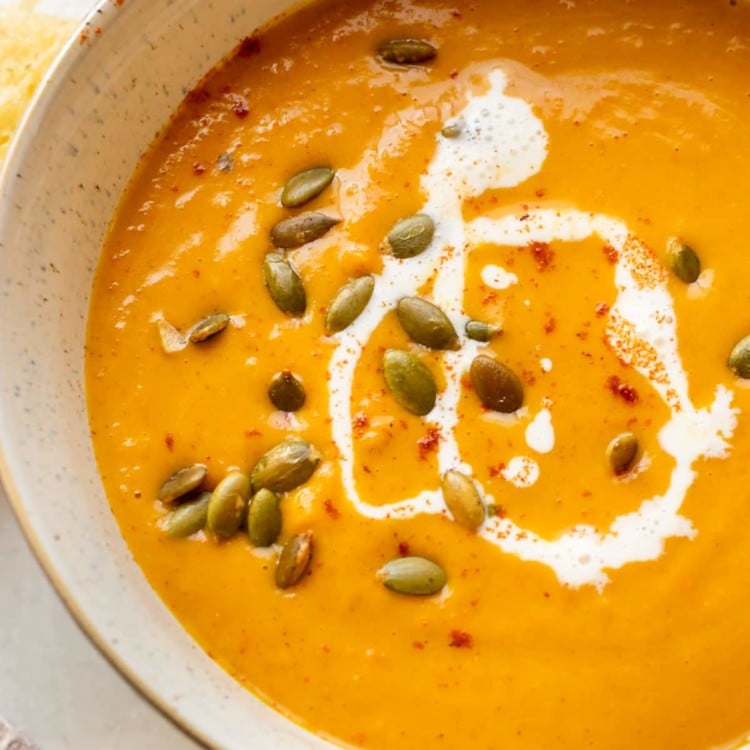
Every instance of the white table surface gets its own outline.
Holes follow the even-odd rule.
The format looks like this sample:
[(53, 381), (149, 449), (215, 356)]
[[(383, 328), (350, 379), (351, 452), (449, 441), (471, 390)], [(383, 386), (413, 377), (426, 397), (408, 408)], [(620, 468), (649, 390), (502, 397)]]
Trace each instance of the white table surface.
[(0, 487), (0, 714), (20, 729), (43, 750), (196, 750), (199, 746), (184, 735), (139, 695), (94, 647), (78, 627), (47, 580), (28, 547), (3, 491)]
[[(19, 728), (42, 750), (196, 750), (199, 746), (188, 738), (139, 695), (91, 644), (80, 630), (57, 596), (28, 547), (8, 503), (4, 490), (0, 486), (0, 714)], [(83, 18), (93, 0), (40, 0), (37, 8), (73, 18)], [(12, 0), (0, 0), (0, 5), (13, 4)]]

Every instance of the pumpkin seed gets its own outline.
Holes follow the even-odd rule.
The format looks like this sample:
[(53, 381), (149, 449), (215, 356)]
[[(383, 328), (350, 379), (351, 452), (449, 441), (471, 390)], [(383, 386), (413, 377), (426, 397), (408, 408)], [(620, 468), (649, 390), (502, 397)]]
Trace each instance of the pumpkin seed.
[(284, 492), (292, 490), (307, 481), (314, 472), (320, 461), (320, 455), (314, 447), (302, 439), (288, 439), (272, 448), (258, 460), (251, 474), (251, 481), (254, 492), (266, 488), (276, 492)]
[(404, 297), (397, 304), (397, 316), (402, 327), (412, 340), (419, 344), (435, 349), (443, 350), (447, 349), (456, 350), (460, 348), (459, 338), (453, 325), (446, 315), (439, 307), (428, 301), (418, 297)]
[(306, 398), (305, 390), (302, 383), (294, 374), (287, 370), (280, 372), (273, 376), (271, 383), (268, 389), (268, 395), (270, 400), (275, 407), (281, 411), (292, 412), (299, 410), (304, 405)]
[(447, 581), (447, 576), (442, 567), (428, 559), (415, 556), (398, 558), (392, 560), (381, 567), (377, 574), (378, 579), (389, 589), (400, 594), (422, 596), (433, 595), (442, 590)]
[(270, 490), (263, 488), (256, 493), (250, 503), (247, 516), (247, 529), (250, 542), (254, 545), (260, 547), (268, 547), (275, 543), (281, 531), (282, 523), (282, 515), (278, 496)]
[(671, 237), (667, 243), (667, 253), (670, 265), (674, 273), (679, 279), (688, 284), (693, 283), (700, 277), (701, 268), (700, 260), (693, 248), (686, 244), (677, 237)]
[(750, 379), (750, 334), (736, 344), (729, 356), (728, 361), (728, 365), (731, 371), (737, 376), (743, 379)]
[(263, 265), (264, 281), (274, 302), (282, 312), (295, 316), (301, 316), (306, 310), (306, 295), (302, 279), (292, 265), (282, 253), (274, 251), (268, 253), (265, 257)]
[(225, 330), (230, 321), (229, 315), (222, 313), (207, 316), (193, 326), (188, 333), (188, 338), (191, 343), (201, 343)]
[(434, 407), (436, 401), (437, 389), (435, 381), (431, 372), (418, 357), (409, 352), (401, 350), (387, 350), (384, 355), (383, 365), (386, 384), (399, 405), (416, 415), (423, 416), (429, 413)]
[(444, 126), (441, 131), (442, 137), (450, 139), (459, 137), (462, 133), (464, 128), (464, 123), (461, 121), (455, 121)]
[(468, 338), (479, 342), (486, 343), (503, 333), (503, 329), (501, 325), (475, 320), (469, 320), (465, 326), (465, 332)]
[(607, 447), (606, 452), (606, 456), (611, 468), (616, 475), (621, 475), (629, 471), (632, 467), (635, 461), (639, 447), (639, 442), (637, 437), (633, 433), (626, 432), (619, 435), (612, 440)]
[(203, 529), (206, 523), (208, 506), (212, 493), (207, 491), (202, 493), (197, 500), (186, 503), (172, 511), (161, 522), (162, 529), (169, 535), (176, 538), (183, 538), (188, 537)]
[(197, 463), (192, 465), (182, 468), (169, 477), (162, 485), (158, 494), (158, 499), (164, 503), (168, 503), (178, 499), (188, 494), (198, 488), (206, 477), (207, 471), (207, 467), (203, 464)]
[(392, 253), (394, 257), (401, 259), (411, 258), (417, 256), (426, 250), (433, 238), (435, 226), (433, 220), (425, 214), (417, 214), (400, 220), (391, 228), (381, 250)]
[(186, 337), (173, 325), (161, 317), (157, 322), (158, 330), (162, 347), (166, 354), (173, 354), (186, 348), (188, 341)]
[(457, 523), (470, 530), (476, 530), (483, 522), (485, 518), (485, 508), (480, 495), (472, 479), (464, 474), (456, 470), (449, 470), (442, 476), (441, 487), (444, 501)]
[(212, 492), (207, 511), (207, 527), (218, 539), (227, 539), (234, 535), (242, 524), (246, 512), (250, 491), (250, 480), (244, 472), (234, 471), (227, 474)]
[(337, 291), (329, 307), (326, 317), (326, 333), (330, 335), (344, 330), (356, 320), (366, 307), (372, 295), (374, 288), (374, 278), (369, 275), (353, 278)]
[(409, 38), (398, 38), (389, 40), (381, 44), (378, 48), (378, 54), (384, 61), (401, 65), (417, 64), (426, 62), (434, 58), (437, 53), (437, 49), (431, 44), (425, 40)]
[(470, 377), (473, 387), (484, 406), (489, 409), (503, 413), (511, 413), (516, 411), (522, 406), (524, 398), (523, 386), (519, 378), (510, 368), (486, 355), (480, 355), (473, 360), (470, 369)]
[(326, 234), (332, 227), (339, 223), (339, 219), (317, 212), (308, 212), (281, 221), (272, 228), (270, 235), (273, 245), (278, 248), (290, 249), (299, 247), (319, 238)]
[(281, 195), (281, 202), (285, 207), (292, 208), (303, 205), (319, 195), (333, 180), (334, 172), (330, 167), (317, 167), (297, 173), (286, 182)]
[(284, 546), (277, 562), (275, 577), (276, 584), (280, 589), (285, 589), (298, 583), (306, 571), (310, 562), (312, 554), (313, 536), (312, 531), (306, 531), (290, 538)]

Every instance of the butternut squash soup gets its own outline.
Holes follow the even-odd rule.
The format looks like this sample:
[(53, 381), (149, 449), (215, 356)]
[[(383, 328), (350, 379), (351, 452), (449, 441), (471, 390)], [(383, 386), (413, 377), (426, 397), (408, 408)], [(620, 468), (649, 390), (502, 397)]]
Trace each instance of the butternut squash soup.
[(319, 0), (254, 33), (192, 92), (141, 162), (106, 239), (92, 294), (86, 357), (90, 424), (101, 475), (121, 531), (154, 588), (207, 653), (244, 685), (295, 721), (343, 746), (392, 750), (432, 747), (504, 750), (699, 750), (740, 748), (750, 738), (750, 547), (746, 522), (750, 500), (750, 267), (748, 260), (750, 173), (750, 7), (725, 0), (549, 0), (470, 3), (462, 0)]

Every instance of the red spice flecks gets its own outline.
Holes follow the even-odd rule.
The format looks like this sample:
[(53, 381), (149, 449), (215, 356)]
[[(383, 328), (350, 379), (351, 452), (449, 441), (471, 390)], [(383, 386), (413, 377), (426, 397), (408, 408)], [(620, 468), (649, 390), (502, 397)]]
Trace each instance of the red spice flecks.
[(618, 262), (619, 258), (619, 254), (617, 250), (613, 247), (608, 244), (602, 247), (602, 252), (603, 252), (608, 263), (614, 265)]
[(241, 42), (238, 51), (238, 57), (249, 57), (258, 54), (261, 49), (261, 43), (259, 37), (255, 36), (247, 37)]
[(557, 324), (555, 317), (549, 316), (546, 321), (544, 327), (544, 332), (547, 334), (551, 334), (556, 330)]
[(229, 93), (226, 97), (234, 114), (240, 119), (244, 119), (249, 113), (249, 106), (246, 98), (240, 95)]
[(360, 411), (359, 413), (355, 414), (352, 420), (352, 426), (355, 437), (360, 437), (364, 431), (368, 428), (370, 423), (367, 415)]
[(530, 386), (534, 385), (536, 382), (536, 376), (534, 372), (529, 370), (522, 370), (522, 377), (526, 384)]
[(493, 303), (497, 300), (497, 292), (490, 292), (483, 296), (481, 302), (483, 305), (487, 305)]
[(495, 478), (499, 476), (506, 470), (506, 465), (503, 461), (497, 464), (488, 468), (489, 473), (491, 478)]
[(629, 404), (635, 404), (639, 401), (639, 397), (635, 388), (623, 381), (617, 375), (613, 375), (608, 378), (606, 383), (607, 387), (614, 395), (619, 397)]
[(428, 428), (426, 435), (418, 439), (419, 456), (420, 460), (425, 460), (429, 454), (437, 450), (441, 436), (439, 428), (433, 426), (433, 427)]
[(473, 645), (473, 638), (471, 634), (467, 632), (459, 630), (452, 630), (450, 634), (451, 638), (450, 645), (451, 648), (471, 648)]
[(340, 512), (335, 506), (331, 499), (325, 499), (323, 503), (325, 510), (332, 519), (338, 519), (340, 516)]
[(187, 104), (203, 104), (211, 98), (211, 94), (209, 90), (203, 87), (197, 87), (188, 92), (186, 99)]
[(546, 189), (542, 188), (535, 190), (535, 195), (537, 198), (541, 198), (545, 196), (546, 192)]
[(653, 250), (637, 237), (630, 235), (622, 249), (623, 256), (627, 263), (631, 276), (641, 289), (655, 289), (660, 284), (666, 283), (667, 275), (666, 265), (662, 263)]
[(410, 546), (407, 542), (403, 541), (398, 544), (398, 554), (403, 557), (409, 556), (410, 552)]
[(426, 645), (422, 642), (418, 641), (414, 641), (412, 645), (415, 649), (420, 650), (424, 650), (425, 646)]
[(645, 374), (652, 384), (661, 384), (667, 388), (665, 396), (668, 403), (671, 407), (680, 410), (680, 400), (671, 383), (669, 374), (654, 348), (639, 337), (633, 324), (619, 316), (610, 316), (607, 334), (607, 341), (613, 351), (623, 364), (636, 368)]
[(192, 168), (193, 174), (198, 175), (198, 176), (203, 174), (207, 171), (205, 165), (199, 162), (194, 163)]
[(252, 429), (247, 429), (244, 433), (245, 437), (254, 437), (261, 436), (262, 433), (258, 429), (254, 428)]
[(547, 269), (554, 259), (554, 253), (548, 244), (540, 242), (533, 242), (528, 246), (529, 248), (539, 271), (543, 271)]
[(79, 39), (79, 44), (82, 45), (87, 41), (89, 36), (88, 31), (84, 29), (80, 34)]
[(174, 448), (174, 437), (172, 433), (167, 433), (165, 436), (164, 441), (167, 448), (171, 453)]
[(489, 504), (487, 507), (487, 512), (490, 517), (496, 517), (501, 519), (505, 519), (508, 515), (507, 511), (503, 505), (497, 504)]
[(610, 311), (610, 307), (607, 303), (601, 302), (595, 306), (595, 312), (596, 316), (600, 318), (606, 315)]

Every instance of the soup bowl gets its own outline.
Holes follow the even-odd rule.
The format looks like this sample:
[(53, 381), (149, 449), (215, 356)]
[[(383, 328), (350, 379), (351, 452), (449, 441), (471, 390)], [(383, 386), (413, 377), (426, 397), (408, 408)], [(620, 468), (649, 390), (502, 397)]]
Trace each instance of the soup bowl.
[[(256, 301), (255, 313), (217, 316), (255, 338), (260, 357), (248, 356), (237, 333), (221, 334), (246, 366), (255, 368), (251, 386), (232, 370), (214, 371), (238, 390), (200, 401), (199, 389), (218, 381), (174, 379), (167, 362), (175, 335), (186, 349), (185, 359), (212, 349), (192, 326), (184, 337), (148, 300), (126, 326), (115, 311), (130, 290), (123, 275), (97, 275), (89, 336), (86, 330), (95, 271), (111, 218), (150, 144), (170, 126), (170, 117), (191, 90), (201, 95), (188, 98), (192, 105), (205, 91), (201, 79), (256, 29), (292, 7), (288, 0), (105, 0), (66, 49), (33, 103), (8, 158), (0, 187), (0, 245), (3, 251), (0, 350), (0, 470), (23, 528), (66, 603), (97, 645), (156, 704), (204, 744), (222, 748), (325, 748), (334, 734), (380, 747), (431, 745), (431, 732), (441, 733), (445, 746), (515, 746), (515, 722), (542, 717), (517, 747), (534, 747), (534, 736), (576, 747), (586, 732), (595, 747), (619, 747), (632, 740), (631, 725), (655, 746), (728, 747), (747, 726), (747, 702), (733, 687), (742, 684), (750, 662), (743, 661), (742, 636), (728, 639), (733, 654), (717, 654), (723, 644), (714, 626), (737, 616), (737, 632), (746, 625), (745, 581), (736, 576), (728, 588), (721, 567), (746, 570), (750, 555), (740, 530), (727, 540), (723, 525), (739, 500), (731, 476), (742, 476), (742, 443), (730, 444), (743, 409), (750, 409), (727, 354), (742, 334), (743, 367), (750, 373), (750, 338), (740, 324), (716, 327), (716, 338), (678, 351), (677, 320), (723, 321), (722, 300), (748, 293), (738, 279), (742, 261), (718, 249), (734, 243), (729, 229), (716, 219), (728, 174), (737, 173), (738, 194), (748, 171), (715, 149), (705, 163), (719, 123), (735, 143), (740, 139), (744, 109), (729, 117), (692, 78), (720, 58), (728, 98), (746, 102), (733, 58), (715, 45), (734, 43), (737, 6), (723, 5), (724, 31), (713, 42), (682, 41), (649, 75), (649, 39), (682, 31), (682, 13), (690, 34), (713, 26), (705, 19), (718, 9), (703, 3), (665, 5), (668, 27), (651, 4), (640, 37), (632, 32), (630, 10), (580, 3), (592, 12), (548, 67), (567, 71), (549, 76), (513, 57), (555, 48), (529, 45), (542, 25), (538, 4), (510, 3), (498, 29), (471, 43), (481, 22), (491, 26), (490, 2), (461, 28), (448, 25), (464, 11), (441, 6), (446, 23), (433, 21), (440, 51), (430, 69), (404, 71), (402, 53), (431, 59), (437, 50), (421, 42), (373, 43), (377, 33), (389, 33), (400, 7), (404, 16), (415, 9), (408, 3), (378, 2), (373, 32), (359, 33), (368, 24), (344, 3), (296, 16), (297, 23), (272, 29), (261, 45), (245, 44), (237, 66), (249, 64), (245, 57), (274, 49), (274, 40), (298, 42), (305, 71), (323, 71), (306, 89), (322, 95), (308, 99), (343, 120), (328, 129), (338, 212), (344, 216), (329, 255), (317, 255), (316, 263), (346, 257), (353, 265), (313, 277), (314, 263), (300, 268), (310, 291), (309, 328), (284, 318), (302, 338), (283, 338), (282, 345), (302, 353), (311, 338), (333, 348), (326, 373), (299, 371), (313, 402), (316, 389), (328, 395), (328, 411), (300, 422), (308, 486), (257, 483), (257, 470), (281, 444), (245, 444), (235, 452), (223, 444), (201, 457), (210, 467), (194, 466), (199, 439), (182, 440), (179, 429), (236, 435), (223, 415), (200, 418), (217, 404), (243, 414), (254, 413), (242, 436), (284, 439), (297, 428), (268, 393), (275, 377), (297, 371), (287, 355), (265, 345), (276, 338), (277, 321), (307, 305), (303, 286), (293, 305), (274, 286), (275, 263), (294, 275), (293, 262), (269, 249), (269, 242), (285, 250), (299, 242), (262, 216), (252, 223), (246, 258), (263, 257), (261, 272), (232, 283), (243, 307)], [(210, 508), (204, 547), (179, 547), (170, 539), (168, 571), (158, 577), (148, 568), (160, 554), (138, 545), (142, 529), (169, 531), (167, 513), (196, 483), (174, 494), (155, 450), (172, 452), (175, 463), (186, 459), (211, 484), (214, 460), (246, 486), (227, 496), (233, 503), (231, 530), (212, 525)], [(268, 119), (263, 125), (274, 139), (254, 141), (255, 209), (272, 218), (282, 169), (291, 169), (293, 142), (277, 116), (295, 82), (275, 77), (284, 66), (242, 68), (257, 75), (248, 89)], [(273, 579), (265, 575), (275, 552), (252, 550), (251, 562), (225, 565), (225, 552), (246, 554), (251, 538), (228, 540), (242, 525), (249, 480), (228, 468), (251, 462), (253, 488), (301, 494), (284, 499), (284, 529), (305, 522), (285, 546)], [(352, 442), (357, 387), (367, 394), (360, 427), (384, 414), (404, 430), (390, 445), (392, 464), (377, 464), (372, 502), (361, 498), (354, 467), (365, 450)], [(342, 328), (323, 331), (322, 311), (330, 313), (338, 285), (354, 274), (369, 273), (372, 298)], [(124, 542), (108, 503), (94, 455), (91, 430), (113, 507), (139, 560), (180, 618), (217, 655), (215, 661), (193, 641), (152, 589)], [(126, 206), (113, 236), (124, 226), (145, 231), (123, 251), (152, 271), (150, 250), (166, 249), (145, 219), (133, 219)], [(384, 315), (396, 316), (409, 339), (396, 332), (381, 351), (371, 347), (364, 378), (345, 368), (358, 360)], [(236, 675), (330, 734), (324, 737), (293, 724), (217, 666), (226, 662)], [(506, 334), (494, 348), (468, 335), (466, 315), (504, 321)], [(557, 329), (553, 312), (584, 319), (584, 327), (571, 334), (583, 349), (572, 351), (561, 334), (546, 341), (552, 356), (535, 337)], [(230, 171), (231, 154), (208, 143), (199, 160), (181, 164), (194, 180), (218, 152), (216, 176)], [(185, 316), (173, 306), (160, 270), (150, 291), (178, 326), (195, 313), (190, 293)], [(410, 306), (429, 330), (437, 314), (454, 336), (442, 344), (425, 343), (424, 326), (409, 329)], [(205, 259), (209, 239), (195, 240), (192, 264), (176, 270), (209, 285)], [(332, 49), (327, 23), (342, 13), (352, 34), (360, 34), (357, 44)], [(704, 497), (710, 479), (728, 498), (718, 511), (687, 499), (685, 517), (678, 512), (694, 480), (693, 500)], [(711, 219), (690, 225), (694, 170), (705, 165), (702, 212)], [(405, 226), (429, 228), (400, 236), (402, 197), (430, 195)], [(609, 43), (621, 46), (602, 78), (580, 75)], [(359, 157), (359, 128), (380, 139), (360, 163), (348, 169), (346, 146)], [(643, 171), (658, 163), (673, 190), (664, 197), (657, 183), (643, 185)], [(180, 217), (190, 214), (211, 230), (203, 199), (221, 198), (207, 189)], [(85, 360), (104, 362), (87, 411)], [(406, 158), (391, 138), (412, 126), (418, 146)], [(494, 706), (503, 726), (482, 719), (493, 712), (473, 699), (498, 685)], [(425, 463), (400, 485), (401, 452)], [(363, 92), (348, 107), (338, 108), (342, 80)], [(420, 357), (433, 356), (448, 376), (440, 388)], [(141, 331), (160, 322), (162, 352), (153, 336), (147, 359)], [(599, 138), (620, 144), (617, 159), (590, 150)], [(172, 406), (195, 405), (174, 425), (164, 417)], [(153, 161), (136, 181), (137, 198), (153, 178)], [(699, 707), (707, 712), (706, 726), (681, 722)], [(358, 239), (373, 264), (360, 266), (351, 242)], [(611, 11), (613, 34), (589, 24)], [(320, 650), (307, 633), (326, 618)], [(428, 82), (421, 90), (413, 80), (402, 89), (392, 83), (414, 74)], [(703, 473), (696, 467), (723, 459), (729, 469)], [(410, 92), (421, 95), (423, 110), (402, 107)], [(704, 637), (672, 644), (672, 629)], [(685, 48), (695, 52), (695, 68), (682, 73)], [(508, 19), (532, 30), (511, 38)], [(622, 462), (614, 453), (619, 439), (631, 452)], [(693, 273), (674, 263), (695, 254)], [(353, 74), (352, 54), (361, 55), (362, 74)], [(307, 580), (312, 535), (319, 541)], [(521, 72), (507, 76), (498, 54)], [(508, 428), (507, 448), (498, 446), (498, 430)], [(442, 85), (452, 88), (450, 101), (434, 94)], [(422, 146), (435, 152), (431, 163), (418, 157)], [(512, 40), (500, 53), (495, 42), (502, 34)], [(692, 396), (687, 373), (703, 384)], [(702, 271), (691, 240), (710, 266)], [(405, 501), (400, 494), (407, 486), (420, 494)], [(362, 517), (376, 522), (358, 537)], [(591, 648), (580, 647), (581, 633), (591, 634)], [(578, 353), (598, 364), (584, 371)], [(418, 248), (409, 246), (415, 236), (430, 234)], [(364, 654), (374, 666), (351, 667)], [(382, 188), (374, 203), (368, 179)], [(556, 143), (544, 174), (547, 143)], [(232, 111), (241, 120), (249, 113), (244, 104)], [(412, 413), (396, 423), (397, 405)], [(474, 198), (479, 217), (463, 211)], [(480, 351), (507, 358), (507, 368)], [(417, 372), (417, 390), (402, 384)], [(692, 601), (702, 598), (707, 608), (696, 613)], [(662, 622), (653, 613), (676, 607)], [(557, 37), (556, 15), (545, 29)], [(135, 458), (119, 459), (138, 442)], [(113, 306), (98, 306), (102, 290)], [(357, 225), (358, 211), (374, 223)], [(230, 624), (246, 631), (233, 640)], [(711, 694), (715, 674), (726, 677)], [(464, 94), (463, 110), (450, 110)], [(331, 283), (317, 292), (313, 282)]]
[(2, 251), (0, 418), (2, 476), (12, 505), (35, 552), (72, 613), (101, 651), (155, 704), (202, 742), (220, 748), (322, 748), (330, 745), (286, 720), (235, 682), (194, 643), (154, 593), (130, 555), (110, 511), (94, 459), (87, 420), (83, 356), (89, 294), (101, 244), (121, 194), (144, 151), (190, 89), (246, 36), (292, 4), (286, 0), (132, 0), (126, 3), (102, 0), (70, 43), (44, 81), (20, 129), (5, 166), (0, 191), (0, 244)]

